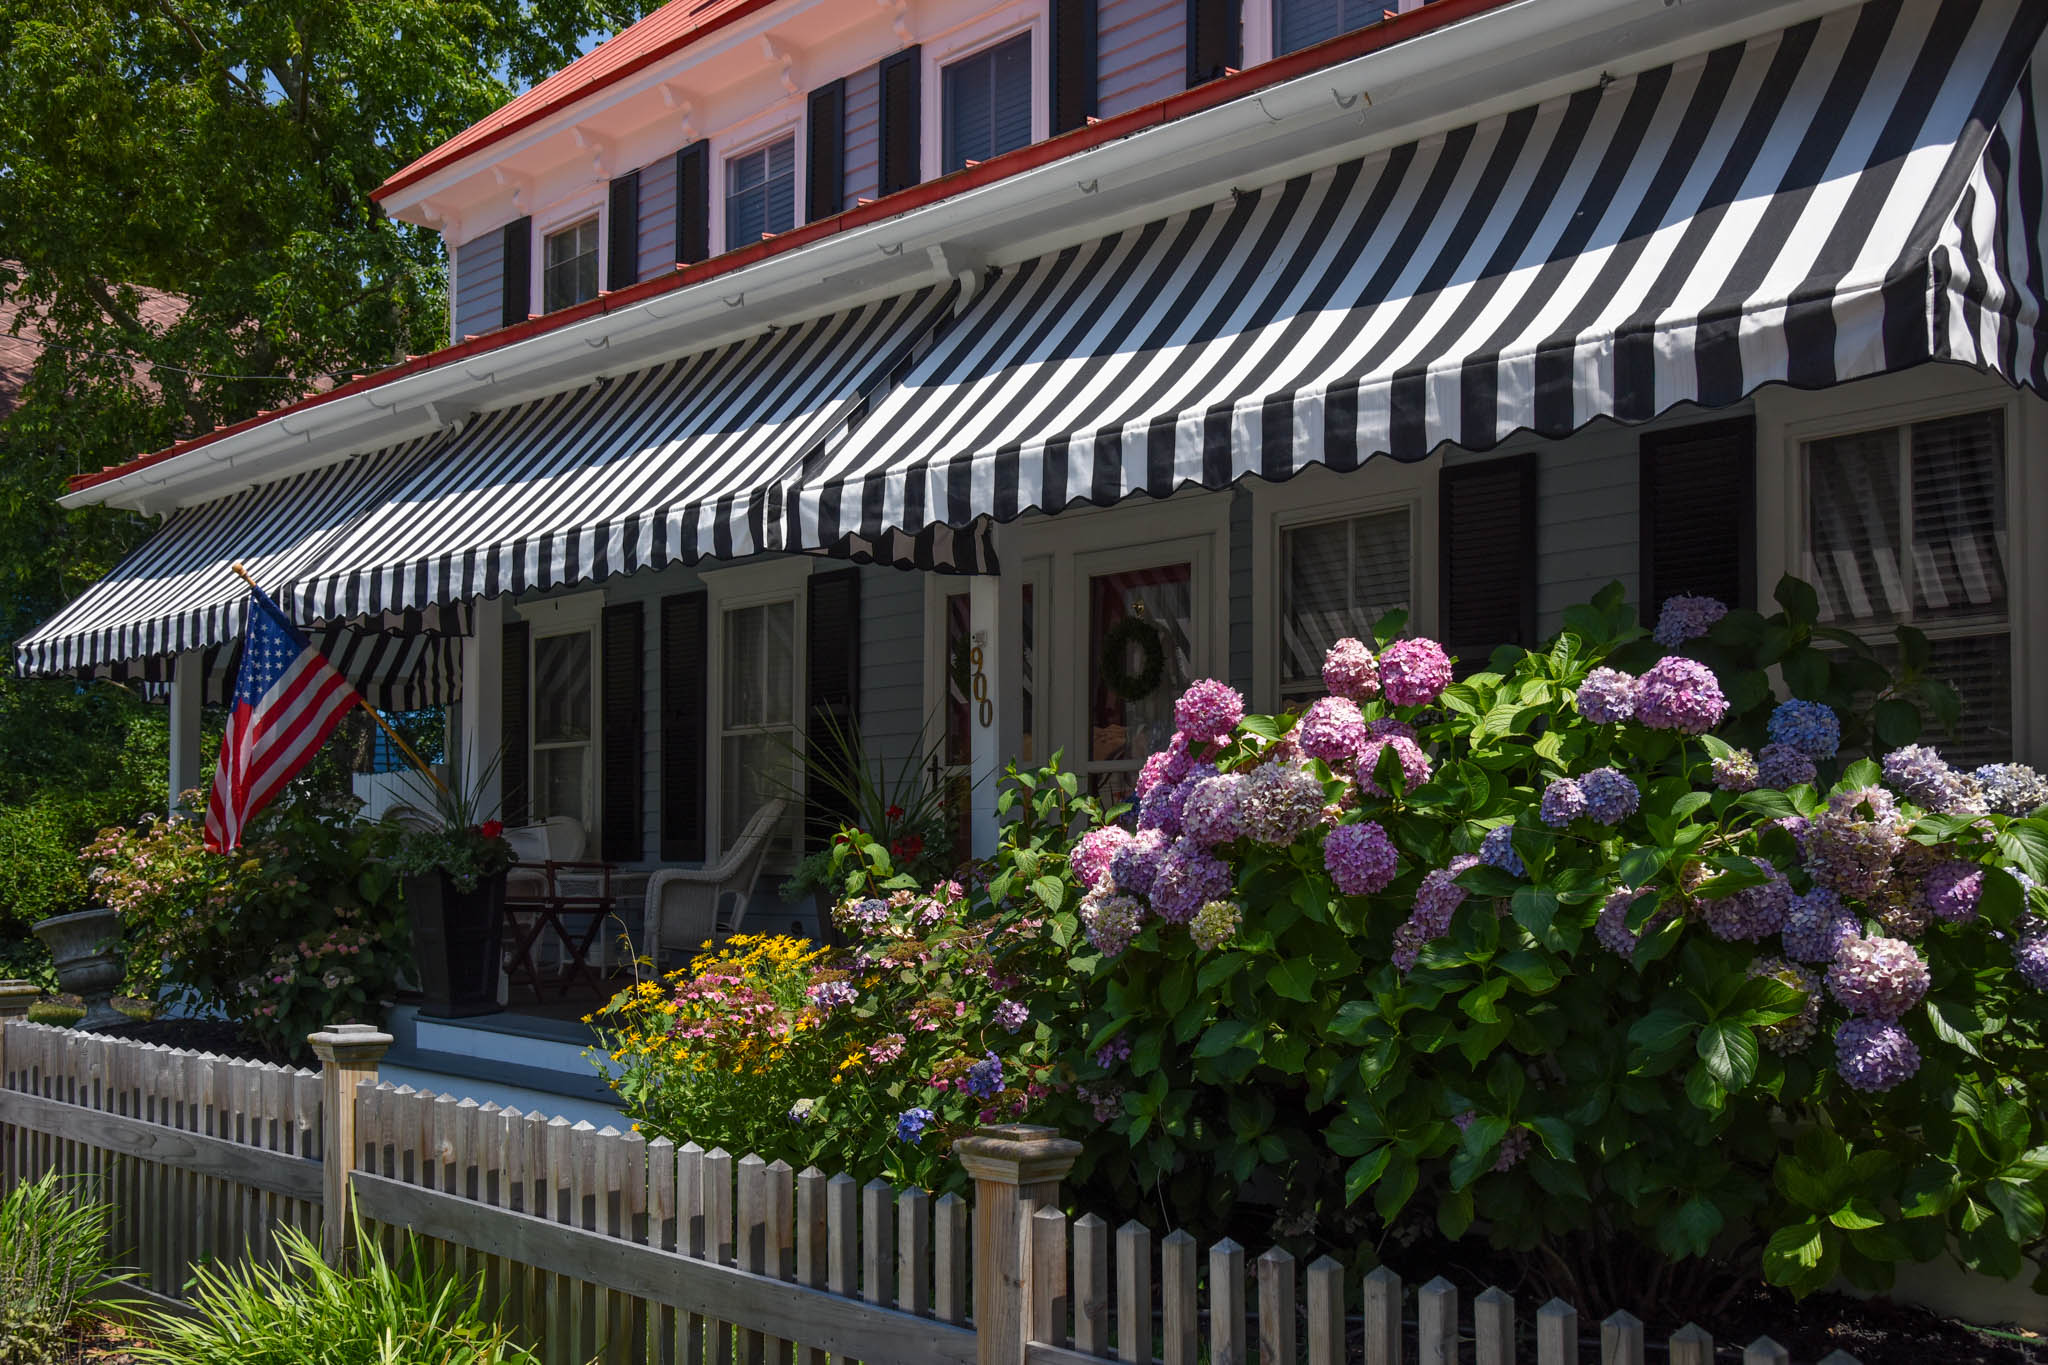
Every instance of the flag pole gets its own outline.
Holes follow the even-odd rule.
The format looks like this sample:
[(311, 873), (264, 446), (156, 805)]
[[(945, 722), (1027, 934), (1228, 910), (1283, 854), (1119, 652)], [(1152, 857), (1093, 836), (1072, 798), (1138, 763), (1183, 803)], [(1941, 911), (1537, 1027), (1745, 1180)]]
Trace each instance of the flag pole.
[[(376, 708), (351, 686), (351, 690), (357, 701), (410, 762), (438, 788), (443, 795), (451, 795), (446, 783), (417, 753)], [(240, 563), (231, 564), (232, 571), (244, 579), (251, 587), (260, 591), (260, 586)]]

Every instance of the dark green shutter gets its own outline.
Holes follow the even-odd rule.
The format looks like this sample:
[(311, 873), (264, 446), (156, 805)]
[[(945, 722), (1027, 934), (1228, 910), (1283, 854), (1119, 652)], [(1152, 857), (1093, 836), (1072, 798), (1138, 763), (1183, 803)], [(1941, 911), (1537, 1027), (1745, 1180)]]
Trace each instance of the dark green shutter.
[(501, 729), (502, 759), (500, 768), (503, 820), (507, 825), (524, 825), (529, 819), (530, 750), (529, 745), (529, 624), (522, 621), (505, 623), (502, 634)]
[(807, 169), (806, 221), (817, 221), (839, 212), (843, 194), (845, 81), (839, 78), (813, 91), (808, 95), (806, 129)]
[(1537, 600), (1537, 456), (1532, 454), (1444, 467), (1439, 478), (1440, 636), (1447, 649), (1462, 660), (1461, 672), (1483, 667), (1492, 650), (1503, 644), (1534, 645), (1536, 638)]
[[(808, 580), (806, 642), (808, 702), (805, 744), (822, 755), (835, 730), (851, 738), (857, 727), (860, 639), (860, 573), (850, 568), (811, 576)], [(806, 809), (806, 827), (812, 841), (822, 841), (853, 813), (840, 793), (827, 789), (809, 791)]]
[(608, 604), (601, 614), (602, 674), (601, 716), (603, 769), (601, 783), (601, 857), (610, 862), (638, 861), (643, 855), (642, 802), (644, 758), (643, 605), (638, 601)]
[(1743, 418), (1694, 425), (1641, 436), (1640, 445), (1640, 598), (1645, 622), (1654, 622), (1663, 602), (1674, 595), (1707, 595), (1734, 606), (1752, 607), (1756, 604), (1755, 505), (1755, 427), (1753, 419)]
[(878, 194), (887, 195), (921, 182), (921, 118), (920, 114), (921, 48), (914, 45), (879, 62), (879, 143)]
[(659, 765), (661, 811), (659, 853), (664, 861), (702, 861), (706, 856), (706, 717), (708, 653), (708, 598), (703, 590), (665, 596), (660, 603), (659, 683), (660, 730)]
[(1056, 135), (1082, 127), (1097, 111), (1097, 0), (1052, 0), (1050, 15), (1050, 69), (1048, 73), (1052, 133)]
[(1187, 0), (1186, 13), (1187, 35), (1187, 81), (1190, 88), (1225, 75), (1230, 70), (1241, 67), (1241, 9), (1239, 0)]
[(676, 152), (676, 263), (685, 265), (703, 261), (710, 256), (709, 241), (710, 204), (708, 143), (700, 140)]
[(609, 194), (606, 287), (611, 290), (623, 289), (638, 280), (640, 200), (640, 173), (636, 170), (610, 181)]
[(530, 216), (514, 220), (502, 229), (502, 266), (501, 327), (526, 322), (531, 312), (532, 220)]

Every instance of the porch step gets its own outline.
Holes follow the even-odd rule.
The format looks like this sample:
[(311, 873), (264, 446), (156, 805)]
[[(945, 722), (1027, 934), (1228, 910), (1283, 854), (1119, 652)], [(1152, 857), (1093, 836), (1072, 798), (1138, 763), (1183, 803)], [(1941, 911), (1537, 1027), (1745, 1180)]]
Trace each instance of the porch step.
[(395, 1007), (386, 1025), (395, 1042), (380, 1067), (380, 1079), (530, 1111), (535, 1109), (625, 1127), (613, 1092), (584, 1051), (596, 1043), (590, 1028), (578, 1020), (522, 1015), (511, 1012), (466, 1019), (422, 1018), (414, 1005)]

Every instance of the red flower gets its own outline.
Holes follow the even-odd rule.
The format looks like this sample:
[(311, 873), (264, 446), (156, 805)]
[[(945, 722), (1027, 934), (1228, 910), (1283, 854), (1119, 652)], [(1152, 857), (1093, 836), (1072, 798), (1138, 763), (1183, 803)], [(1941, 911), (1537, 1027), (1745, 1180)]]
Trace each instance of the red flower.
[(898, 859), (913, 859), (920, 855), (925, 844), (920, 835), (911, 834), (895, 841), (890, 846), (892, 855)]
[(492, 839), (502, 837), (504, 830), (503, 822), (495, 819), (483, 822), (478, 828), (478, 832), (485, 838)]
[(892, 805), (887, 808), (885, 813), (887, 818), (893, 821), (901, 818), (905, 813), (904, 809), (899, 805)]

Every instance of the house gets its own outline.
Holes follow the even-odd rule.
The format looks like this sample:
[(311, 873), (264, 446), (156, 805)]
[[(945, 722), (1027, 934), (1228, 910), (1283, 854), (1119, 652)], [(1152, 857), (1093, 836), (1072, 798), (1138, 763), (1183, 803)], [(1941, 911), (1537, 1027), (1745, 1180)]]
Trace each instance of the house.
[(1618, 578), (1647, 610), (1680, 591), (1754, 603), (1786, 571), (1814, 582), (1828, 623), (1885, 640), (1900, 621), (1925, 629), (1966, 710), (1954, 757), (2048, 759), (2048, 554), (2016, 531), (2048, 520), (2042, 129), (2044, 7), (2024, 0), (1725, 0), (1709, 7), (1652, 0), (879, 0), (676, 0), (395, 175), (378, 193), (387, 213), (441, 231), (451, 260), (449, 347), (292, 406), (76, 480), (67, 498), (164, 514), (157, 538), (18, 648), (27, 673), (173, 673), (174, 789), (198, 778), (197, 700), (220, 680), (239, 625), (238, 561), (335, 640), (377, 699), (455, 704), (461, 765), (501, 751), (508, 818), (577, 817), (602, 857), (629, 868), (715, 858), (776, 783), (769, 774), (820, 715), (851, 716), (878, 754), (899, 759), (937, 736), (980, 848), (993, 840), (992, 772), (1060, 750), (1095, 790), (1119, 792), (1168, 733), (1179, 684), (1221, 675), (1268, 709), (1313, 690), (1324, 645), (1398, 606), (1466, 658), (1553, 630), (1564, 607)]

